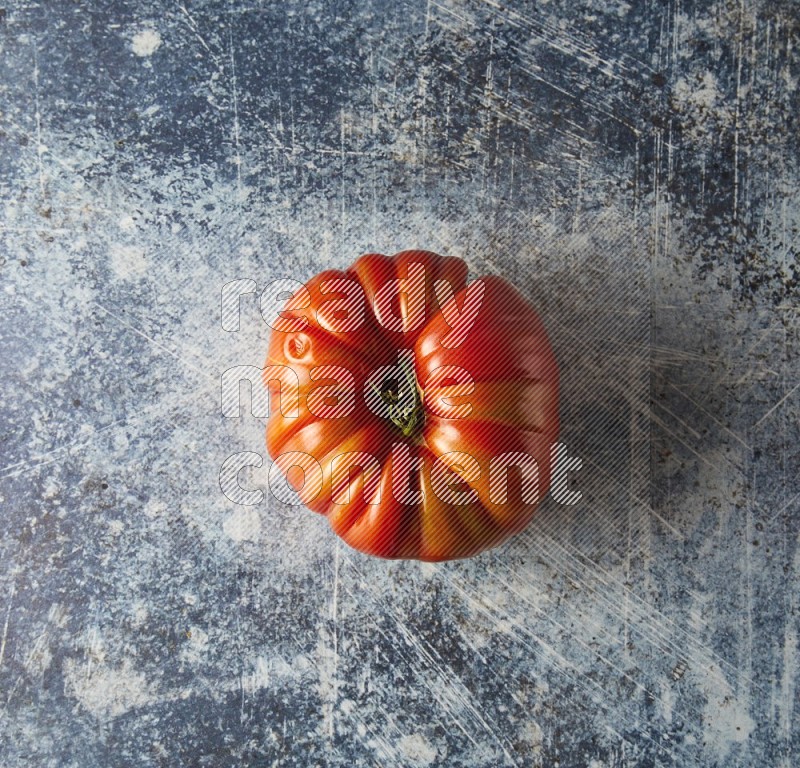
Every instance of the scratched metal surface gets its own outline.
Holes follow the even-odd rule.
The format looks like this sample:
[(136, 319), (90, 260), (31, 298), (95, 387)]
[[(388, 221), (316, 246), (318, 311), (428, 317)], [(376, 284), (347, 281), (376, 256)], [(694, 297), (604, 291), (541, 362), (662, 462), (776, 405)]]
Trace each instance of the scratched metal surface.
[[(798, 15), (791, 2), (451, 2), (35, 1), (11, 0), (0, 11), (2, 132), (0, 498), (0, 762), (6, 766), (785, 766), (798, 761), (799, 386), (798, 375)], [(307, 278), (326, 265), (346, 266), (360, 253), (418, 246), (465, 257), (473, 272), (509, 275), (541, 311), (563, 370), (563, 441), (583, 465), (569, 480), (582, 499), (570, 507), (547, 499), (531, 528), (505, 546), (469, 561), (437, 565), (370, 560), (336, 541), (324, 520), (274, 501), (238, 508), (219, 491), (219, 467), (234, 452), (263, 450), (263, 419), (220, 415), (219, 376), (232, 365), (262, 365), (267, 336), (254, 295), (243, 299), (239, 332), (220, 327), (219, 290), (230, 279)], [(266, 467), (246, 477), (254, 487), (264, 484)]]

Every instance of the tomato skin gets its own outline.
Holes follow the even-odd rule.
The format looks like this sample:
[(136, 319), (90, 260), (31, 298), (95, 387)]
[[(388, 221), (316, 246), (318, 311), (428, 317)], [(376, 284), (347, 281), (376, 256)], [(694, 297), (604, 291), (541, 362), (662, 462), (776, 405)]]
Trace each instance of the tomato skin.
[[(310, 456), (303, 488), (297, 469), (287, 475), (306, 507), (327, 517), (335, 533), (356, 550), (380, 557), (439, 561), (468, 557), (497, 545), (526, 527), (549, 486), (551, 449), (558, 436), (558, 368), (544, 327), (533, 308), (506, 279), (491, 276), (466, 286), (467, 266), (462, 260), (425, 251), (403, 251), (392, 258), (373, 253), (361, 257), (345, 272), (326, 271), (306, 283), (308, 301), (280, 312), (283, 319), (304, 319), (302, 330), (273, 331), (266, 366), (285, 366), (298, 377), (299, 395), (296, 415), (280, 407), (278, 381), (270, 379), (270, 416), (267, 428), (267, 450), (284, 472), (292, 462), (287, 454)], [(364, 399), (373, 370), (397, 364), (399, 349), (413, 352), (413, 371), (421, 393), (424, 422), (405, 435), (397, 425), (371, 411)], [(344, 311), (346, 297), (352, 311), (357, 288), (346, 293), (329, 290), (344, 279), (355, 281), (363, 293), (364, 313)], [(321, 402), (332, 406), (352, 402), (350, 411), (329, 419), (318, 415)], [(441, 376), (444, 365), (466, 371), (473, 384), (458, 388), (454, 376)], [(503, 456), (528, 468), (510, 470), (504, 486)], [(332, 365), (349, 370), (347, 381), (331, 378)], [(362, 317), (358, 327), (341, 330), (348, 317)], [(472, 322), (456, 327), (456, 309)], [(405, 288), (397, 296), (383, 287), (390, 284)]]

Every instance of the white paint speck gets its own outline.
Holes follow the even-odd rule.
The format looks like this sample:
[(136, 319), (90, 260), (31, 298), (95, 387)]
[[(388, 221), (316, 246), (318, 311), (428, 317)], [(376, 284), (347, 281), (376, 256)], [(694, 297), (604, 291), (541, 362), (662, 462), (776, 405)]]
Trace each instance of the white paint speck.
[(721, 96), (715, 75), (711, 72), (707, 72), (693, 81), (681, 78), (674, 84), (673, 94), (680, 103), (689, 109), (711, 109), (720, 101)]
[(414, 734), (402, 737), (399, 741), (398, 748), (409, 763), (415, 766), (428, 766), (433, 764), (437, 756), (437, 751), (433, 745), (421, 734)]
[(133, 278), (141, 276), (147, 271), (148, 265), (148, 261), (142, 248), (136, 246), (117, 244), (113, 244), (110, 248), (110, 262), (112, 270), (118, 278)]
[(715, 755), (726, 756), (733, 744), (745, 742), (755, 728), (755, 723), (748, 711), (748, 701), (737, 697), (719, 667), (713, 665), (697, 673), (707, 698), (703, 721), (705, 742), (712, 747)]
[(46, 482), (42, 494), (44, 499), (51, 500), (57, 498), (61, 491), (61, 487), (53, 478), (49, 478)]
[(127, 659), (120, 667), (114, 668), (103, 666), (89, 668), (84, 664), (68, 659), (64, 663), (64, 675), (65, 691), (79, 702), (86, 710), (99, 719), (103, 720), (116, 717), (136, 707), (150, 704), (157, 698), (154, 690), (142, 673), (133, 669)]
[(257, 541), (259, 536), (261, 525), (260, 517), (257, 511), (250, 507), (235, 510), (223, 523), (223, 530), (227, 536), (237, 542), (246, 541)]
[(28, 674), (34, 677), (40, 677), (49, 668), (53, 658), (50, 649), (46, 633), (42, 633), (33, 643), (28, 649), (23, 658), (23, 665)]
[(662, 682), (660, 688), (660, 701), (661, 715), (666, 724), (672, 724), (673, 708), (673, 693), (670, 684)]
[(162, 39), (158, 31), (152, 28), (145, 28), (135, 33), (132, 38), (131, 45), (133, 52), (137, 55), (143, 57), (147, 57), (153, 54), (162, 44)]
[(543, 731), (536, 721), (531, 720), (525, 724), (521, 731), (521, 737), (528, 745), (533, 754), (539, 758), (541, 757), (544, 740)]
[(146, 604), (140, 600), (134, 602), (132, 609), (132, 615), (131, 619), (133, 627), (141, 627), (149, 619), (149, 611)]
[(209, 636), (203, 629), (197, 626), (192, 626), (187, 633), (187, 642), (183, 649), (182, 658), (192, 664), (197, 664), (201, 662), (204, 657), (209, 645)]
[(150, 500), (145, 505), (143, 510), (145, 515), (149, 518), (152, 519), (164, 516), (167, 512), (167, 505), (163, 501), (157, 500)]
[(241, 686), (245, 693), (251, 695), (260, 690), (269, 687), (271, 677), (270, 673), (271, 667), (270, 659), (265, 656), (260, 656), (254, 660), (252, 673), (244, 675), (241, 680)]

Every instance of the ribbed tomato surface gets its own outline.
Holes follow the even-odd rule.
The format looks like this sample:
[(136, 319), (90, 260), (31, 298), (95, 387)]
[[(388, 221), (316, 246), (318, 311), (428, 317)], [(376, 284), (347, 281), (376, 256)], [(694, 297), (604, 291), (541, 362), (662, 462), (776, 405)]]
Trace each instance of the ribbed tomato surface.
[(526, 527), (550, 483), (551, 448), (558, 437), (558, 369), (546, 332), (534, 309), (507, 280), (492, 275), (467, 284), (467, 265), (460, 259), (412, 249), (392, 256), (365, 254), (346, 271), (323, 271), (294, 293), (273, 325), (266, 368), (271, 403), (267, 434), (268, 450), (305, 506), (327, 517), (334, 532), (354, 548), (379, 557), (438, 561), (467, 557), (496, 545)]

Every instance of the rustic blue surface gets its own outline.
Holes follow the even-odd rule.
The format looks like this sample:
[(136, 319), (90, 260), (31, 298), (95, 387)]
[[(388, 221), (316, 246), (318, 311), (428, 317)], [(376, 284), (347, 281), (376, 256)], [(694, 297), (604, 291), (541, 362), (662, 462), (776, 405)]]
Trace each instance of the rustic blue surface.
[[(652, 766), (793, 766), (800, 758), (798, 660), (800, 321), (798, 314), (798, 14), (792, 2), (478, 2), (76, 1), (9, 1), (2, 9), (0, 291), (3, 400), (0, 410), (0, 762), (6, 766)], [(584, 465), (570, 479), (583, 498), (573, 507), (547, 501), (530, 529), (506, 545), (469, 561), (438, 565), (370, 560), (335, 540), (324, 520), (274, 501), (238, 508), (219, 491), (219, 467), (236, 451), (264, 452), (262, 419), (220, 415), (220, 375), (233, 365), (262, 365), (268, 336), (254, 295), (243, 299), (240, 331), (226, 333), (220, 323), (220, 288), (231, 279), (307, 278), (327, 265), (345, 266), (362, 252), (422, 247), (465, 257), (474, 273), (504, 273), (541, 309), (563, 370), (563, 440)], [(255, 487), (265, 483), (266, 465), (245, 478)]]

